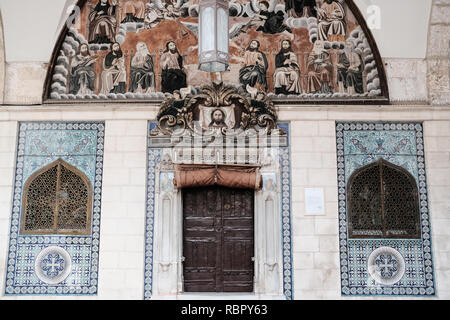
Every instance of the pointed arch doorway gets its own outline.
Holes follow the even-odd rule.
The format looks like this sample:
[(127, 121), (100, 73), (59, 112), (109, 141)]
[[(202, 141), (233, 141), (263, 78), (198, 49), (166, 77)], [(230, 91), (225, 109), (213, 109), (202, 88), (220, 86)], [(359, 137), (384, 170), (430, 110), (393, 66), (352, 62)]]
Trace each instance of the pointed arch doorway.
[(254, 258), (254, 190), (248, 189), (230, 188), (219, 186), (207, 186), (209, 187), (187, 188), (183, 189), (183, 248), (184, 262), (183, 266), (184, 292), (253, 292), (254, 270), (253, 262)]

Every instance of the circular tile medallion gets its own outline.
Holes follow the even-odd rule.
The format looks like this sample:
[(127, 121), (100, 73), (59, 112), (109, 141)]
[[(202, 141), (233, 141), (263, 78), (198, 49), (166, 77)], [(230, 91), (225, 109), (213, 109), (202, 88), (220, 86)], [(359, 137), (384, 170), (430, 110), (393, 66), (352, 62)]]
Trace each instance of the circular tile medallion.
[(390, 247), (380, 247), (373, 251), (370, 255), (368, 259), (368, 269), (369, 273), (376, 282), (383, 285), (393, 285), (401, 280), (405, 272), (405, 262), (403, 256), (396, 250)]
[(72, 262), (71, 258), (69, 254), (66, 250), (61, 247), (57, 246), (51, 246), (42, 250), (38, 255), (35, 261), (35, 272), (38, 278), (45, 283), (54, 285), (60, 283), (65, 280), (70, 273), (72, 266)]

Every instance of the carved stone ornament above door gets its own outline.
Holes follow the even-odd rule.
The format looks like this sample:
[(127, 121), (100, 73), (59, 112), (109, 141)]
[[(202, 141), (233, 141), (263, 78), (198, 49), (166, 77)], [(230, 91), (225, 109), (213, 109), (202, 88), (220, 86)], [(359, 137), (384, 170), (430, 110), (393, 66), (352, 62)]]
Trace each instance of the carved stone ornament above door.
[(150, 133), (150, 137), (167, 136), (178, 136), (194, 134), (204, 136), (237, 136), (241, 134), (250, 132), (260, 135), (286, 135), (285, 131), (277, 127), (277, 114), (273, 103), (264, 93), (260, 92), (253, 97), (233, 85), (227, 85), (223, 83), (214, 83), (201, 87), (197, 93), (190, 93), (183, 97), (179, 94), (174, 95), (162, 103), (157, 118), (158, 124)]

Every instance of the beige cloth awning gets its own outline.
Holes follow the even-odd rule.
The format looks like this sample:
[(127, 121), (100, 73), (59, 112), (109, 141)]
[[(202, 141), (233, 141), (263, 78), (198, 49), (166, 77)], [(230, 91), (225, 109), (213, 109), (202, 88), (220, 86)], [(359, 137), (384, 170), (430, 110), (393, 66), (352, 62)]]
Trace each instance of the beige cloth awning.
[(254, 167), (234, 165), (218, 165), (217, 167), (213, 165), (175, 165), (175, 175), (174, 184), (177, 188), (198, 187), (217, 185), (233, 188), (260, 189), (262, 185), (262, 178), (258, 167)]

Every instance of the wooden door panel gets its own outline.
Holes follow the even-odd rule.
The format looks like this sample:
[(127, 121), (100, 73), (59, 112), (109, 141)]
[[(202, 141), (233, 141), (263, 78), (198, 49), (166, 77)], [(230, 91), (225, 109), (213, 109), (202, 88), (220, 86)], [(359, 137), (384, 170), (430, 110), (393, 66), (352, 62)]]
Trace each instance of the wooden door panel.
[(223, 221), (224, 227), (224, 236), (223, 247), (224, 261), (223, 265), (224, 283), (224, 292), (253, 292), (253, 264), (252, 259), (254, 251), (254, 207), (254, 203), (253, 199), (254, 195), (252, 190), (230, 190), (229, 198), (224, 201)]
[(223, 247), (224, 257), (223, 271), (224, 277), (224, 292), (253, 292), (253, 263), (251, 259), (253, 255), (253, 239), (236, 241), (235, 239), (224, 240), (224, 249)]
[[(223, 270), (230, 271), (248, 271), (252, 270), (252, 266), (253, 264), (251, 259), (253, 252), (253, 241), (242, 241), (238, 242), (234, 241), (225, 241), (223, 247), (224, 257)], [(250, 259), (242, 259), (242, 257), (249, 257), (250, 255)]]
[(254, 253), (254, 195), (253, 190), (233, 189), (218, 187), (183, 189), (184, 236), (184, 288), (186, 292), (252, 292), (254, 268), (252, 260)]
[(215, 291), (216, 283), (216, 271), (215, 250), (216, 252), (215, 238), (210, 239), (212, 240), (205, 239), (201, 241), (185, 241), (184, 248), (185, 256), (190, 257), (196, 257), (196, 259), (189, 259), (187, 264), (185, 263), (184, 269), (185, 291), (188, 292), (211, 292)]

